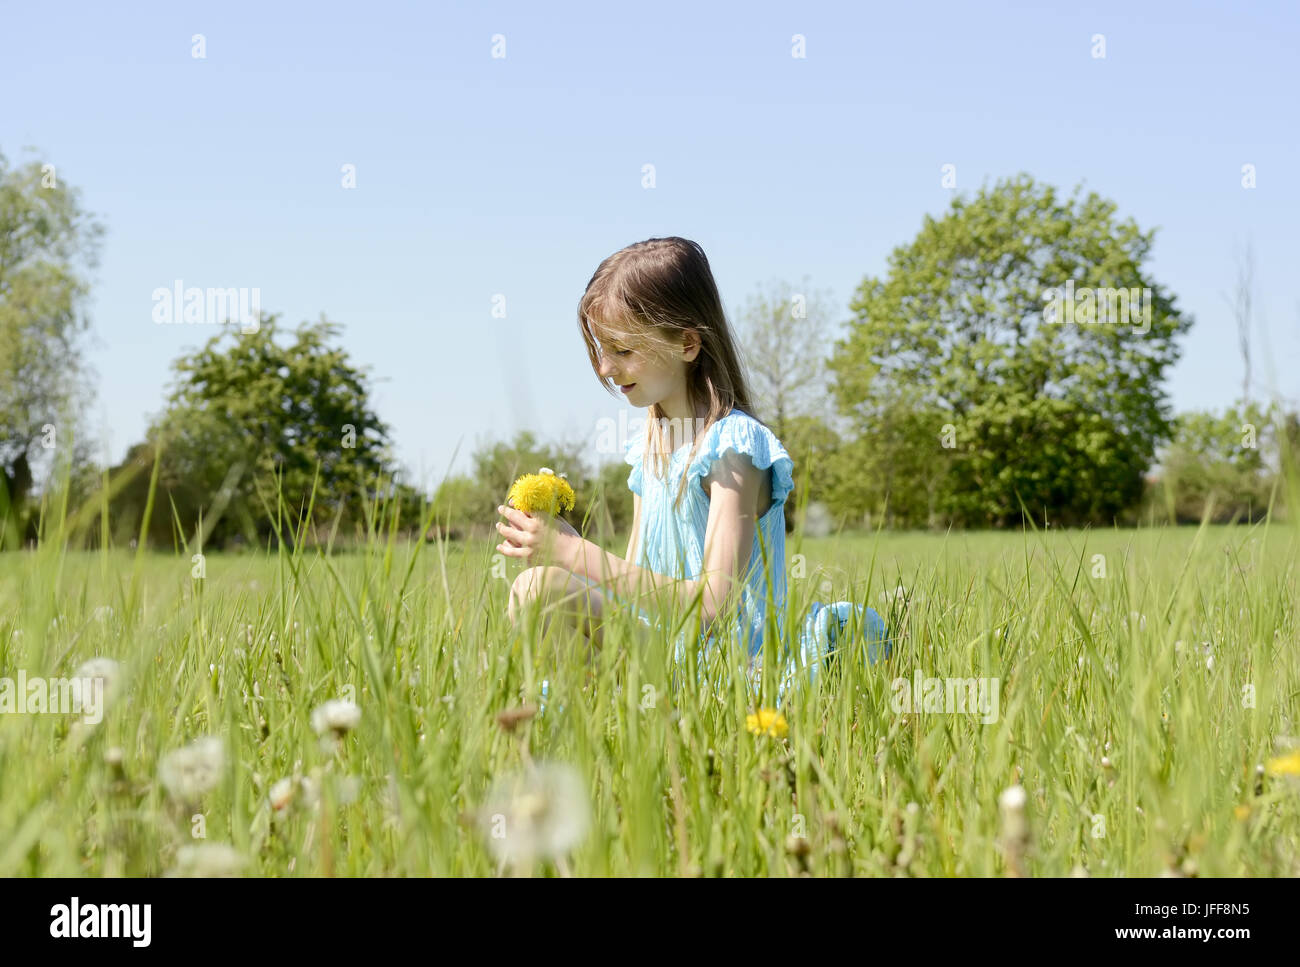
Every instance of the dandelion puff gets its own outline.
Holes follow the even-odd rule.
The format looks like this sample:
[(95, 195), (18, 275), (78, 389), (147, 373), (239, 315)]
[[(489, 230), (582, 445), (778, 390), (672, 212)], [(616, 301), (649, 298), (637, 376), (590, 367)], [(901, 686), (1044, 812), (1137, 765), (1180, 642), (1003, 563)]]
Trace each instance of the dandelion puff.
[(320, 769), (315, 767), (310, 775), (304, 776), (299, 780), (298, 791), (301, 803), (304, 807), (313, 809), (318, 806), (320, 795)]
[[(99, 656), (90, 659), (80, 665), (72, 677), (77, 680), (99, 680), (102, 684), (101, 700), (103, 706), (98, 710), (100, 718), (117, 693), (117, 687), (121, 680), (121, 666), (115, 659)], [(95, 725), (90, 714), (82, 716), (81, 723), (88, 725)], [(85, 699), (83, 695), (83, 708)]]
[[(317, 766), (306, 775), (299, 775), (295, 764), (295, 774), (279, 780), (272, 786), (268, 794), (267, 801), (273, 815), (286, 815), (291, 811), (314, 811), (319, 807), (322, 771)], [(339, 795), (340, 801), (349, 802), (356, 798), (358, 786), (354, 789), (350, 787), (351, 796)]]
[(400, 789), (395, 775), (389, 772), (386, 776), (384, 789), (378, 798), (385, 814), (385, 825), (400, 823), (402, 809)]
[(527, 871), (536, 859), (561, 858), (581, 842), (590, 825), (590, 805), (584, 780), (573, 766), (563, 763), (534, 762), (523, 772), (500, 778), (492, 785), (478, 819), (497, 862)]
[(105, 691), (108, 692), (120, 679), (121, 666), (115, 659), (99, 656), (81, 663), (73, 677), (80, 678), (103, 679)]
[(165, 875), (169, 877), (230, 877), (238, 875), (247, 863), (246, 859), (232, 847), (226, 844), (212, 843), (183, 846), (177, 852), (174, 867)]
[(905, 603), (911, 594), (911, 590), (900, 584), (891, 591), (884, 591), (879, 593), (878, 599), (885, 604), (894, 603)]
[(335, 800), (340, 805), (350, 805), (359, 799), (361, 791), (361, 780), (359, 776), (336, 776), (333, 785)]
[(219, 782), (225, 761), (224, 741), (217, 737), (203, 737), (187, 746), (170, 753), (159, 762), (158, 777), (170, 797), (182, 802), (192, 802)]
[(356, 727), (360, 723), (361, 712), (359, 706), (350, 700), (337, 699), (327, 701), (311, 713), (311, 726), (318, 735), (325, 736), (330, 733), (337, 738)]
[(287, 808), (293, 799), (295, 783), (292, 777), (287, 777), (279, 780), (272, 786), (268, 794), (268, 803), (273, 811), (280, 812)]
[(1023, 877), (1026, 873), (1024, 860), (1029, 834), (1028, 826), (1025, 816), (1026, 792), (1022, 785), (1016, 784), (1004, 790), (999, 797), (999, 804), (1001, 815), (1001, 833), (1000, 842), (1009, 875), (1013, 877)]

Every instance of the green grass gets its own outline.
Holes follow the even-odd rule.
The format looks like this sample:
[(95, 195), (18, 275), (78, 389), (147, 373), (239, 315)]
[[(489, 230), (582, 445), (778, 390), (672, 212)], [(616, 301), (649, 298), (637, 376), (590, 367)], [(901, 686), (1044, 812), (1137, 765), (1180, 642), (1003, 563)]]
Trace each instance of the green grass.
[[(160, 875), (176, 867), (184, 845), (229, 843), (252, 874), (497, 874), (484, 807), (492, 782), (541, 759), (574, 766), (590, 801), (591, 828), (566, 858), (533, 866), (534, 874), (875, 875), (1001, 875), (1018, 866), (1031, 874), (1300, 874), (1300, 798), (1291, 778), (1258, 773), (1297, 733), (1300, 687), (1296, 530), (1271, 526), (1093, 532), (849, 536), (789, 544), (793, 600), (862, 600), (883, 612), (898, 637), (890, 660), (868, 668), (857, 653), (782, 704), (789, 732), (779, 739), (746, 731), (745, 715), (774, 700), (753, 695), (723, 657), (703, 667), (704, 681), (673, 688), (667, 634), (645, 639), (625, 615), (610, 619), (604, 651), (588, 666), (576, 629), (508, 625), (504, 609), (516, 562), (493, 575), (491, 545), (411, 545), (379, 539), (355, 552), (325, 556), (313, 549), (206, 557), (206, 577), (193, 578), (190, 556), (65, 551), (57, 545), (0, 555), (0, 676), (66, 676), (95, 655), (119, 660), (125, 681), (101, 724), (86, 729), (69, 715), (0, 713), (0, 875)], [(893, 711), (891, 680), (920, 676), (998, 678), (998, 716)], [(217, 786), (186, 805), (170, 800), (157, 778), (161, 756), (206, 734), (224, 737), (227, 753)], [(335, 750), (322, 747), (310, 725), (313, 708), (350, 693), (362, 719)], [(999, 793), (1018, 782), (1026, 792), (1027, 843), (1020, 851), (1000, 830)], [(278, 778), (314, 775), (322, 796), (272, 815), (267, 795)], [(544, 711), (508, 732), (497, 713), (539, 699), (542, 678), (550, 684)], [(1094, 577), (1095, 554), (1105, 555), (1106, 577)], [(1243, 705), (1244, 686), (1254, 685), (1254, 708)]]

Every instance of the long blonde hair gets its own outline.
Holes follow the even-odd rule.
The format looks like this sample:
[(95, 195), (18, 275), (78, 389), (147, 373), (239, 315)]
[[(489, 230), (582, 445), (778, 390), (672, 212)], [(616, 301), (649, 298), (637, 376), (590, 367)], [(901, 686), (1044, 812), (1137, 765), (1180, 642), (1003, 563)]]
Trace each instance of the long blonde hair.
[[(695, 359), (687, 363), (687, 396), (693, 415), (703, 401), (708, 411), (693, 439), (686, 463), (688, 468), (708, 427), (737, 407), (758, 420), (742, 363), (706, 255), (698, 243), (678, 237), (653, 238), (627, 246), (600, 262), (578, 305), (578, 323), (596, 376), (611, 394), (619, 394), (612, 380), (599, 374), (601, 356), (600, 343), (618, 345), (665, 362), (681, 349), (683, 332), (695, 332), (702, 346)], [(667, 449), (663, 441), (662, 423), (671, 423), (657, 403), (649, 406), (643, 456), (653, 454), (655, 476), (663, 477), (667, 468)], [(683, 472), (673, 506), (679, 506), (689, 475)]]

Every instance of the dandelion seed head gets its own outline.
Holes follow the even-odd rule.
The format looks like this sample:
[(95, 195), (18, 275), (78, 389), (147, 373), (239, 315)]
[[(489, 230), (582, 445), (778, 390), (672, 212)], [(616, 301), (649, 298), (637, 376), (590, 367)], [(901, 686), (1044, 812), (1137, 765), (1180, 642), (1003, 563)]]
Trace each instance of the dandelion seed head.
[(286, 808), (293, 799), (294, 789), (294, 781), (290, 776), (277, 781), (271, 788), (268, 795), (268, 802), (272, 810), (279, 812)]
[(564, 763), (536, 762), (523, 772), (499, 779), (492, 786), (480, 815), (489, 846), (499, 861), (527, 867), (534, 859), (558, 857), (567, 853), (580, 843), (590, 824), (590, 805), (583, 776), (572, 766)]
[(230, 845), (216, 843), (204, 844), (182, 846), (177, 852), (174, 866), (166, 875), (170, 877), (235, 877), (248, 861)]
[(1007, 788), (999, 795), (999, 804), (1005, 811), (1019, 811), (1023, 809), (1027, 799), (1027, 795), (1023, 787), (1018, 784)]
[(87, 660), (78, 667), (73, 677), (80, 678), (101, 679), (104, 683), (104, 688), (106, 692), (116, 684), (120, 677), (120, 664), (114, 659), (102, 656), (98, 656)]
[(182, 802), (192, 801), (215, 786), (219, 782), (225, 762), (225, 751), (222, 739), (210, 736), (201, 738), (187, 746), (170, 753), (159, 762), (158, 778), (170, 796)]
[(311, 713), (311, 726), (318, 735), (324, 736), (331, 733), (336, 736), (340, 736), (356, 727), (360, 723), (361, 710), (354, 702), (344, 699), (333, 699), (325, 702)]
[(334, 788), (335, 798), (339, 805), (346, 805), (354, 803), (359, 799), (361, 790), (361, 779), (356, 776), (340, 776), (335, 779)]

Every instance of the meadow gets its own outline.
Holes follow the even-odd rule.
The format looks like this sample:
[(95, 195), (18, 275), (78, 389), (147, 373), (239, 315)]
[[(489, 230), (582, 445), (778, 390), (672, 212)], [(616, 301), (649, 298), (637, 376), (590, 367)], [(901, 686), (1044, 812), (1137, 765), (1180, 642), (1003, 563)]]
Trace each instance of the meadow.
[[(858, 643), (811, 683), (776, 701), (774, 661), (756, 685), (735, 671), (739, 657), (723, 648), (674, 677), (669, 633), (643, 634), (626, 614), (609, 618), (603, 650), (589, 661), (579, 632), (561, 623), (507, 622), (506, 596), (519, 562), (493, 561), (491, 542), (415, 544), (379, 537), (352, 551), (327, 555), (309, 547), (208, 555), (62, 550), (57, 544), (0, 555), (0, 677), (72, 676), (87, 660), (105, 657), (106, 711), (94, 725), (67, 711), (0, 713), (0, 875), (619, 875), (1300, 875), (1298, 532), (1276, 524), (1099, 531), (838, 535), (816, 540), (790, 535), (790, 602), (857, 600), (879, 609), (895, 635), (891, 658), (868, 667)], [(931, 705), (912, 684), (926, 678), (977, 680), (996, 700), (982, 709)]]

